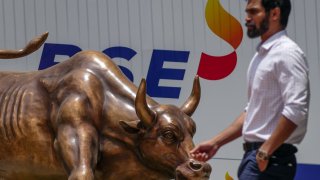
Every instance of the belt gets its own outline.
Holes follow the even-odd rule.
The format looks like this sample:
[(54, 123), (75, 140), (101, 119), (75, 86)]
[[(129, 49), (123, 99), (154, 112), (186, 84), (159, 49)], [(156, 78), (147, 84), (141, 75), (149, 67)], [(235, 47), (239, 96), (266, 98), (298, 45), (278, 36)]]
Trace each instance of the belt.
[(245, 152), (259, 149), (260, 147), (263, 143), (264, 142), (247, 142), (243, 143), (243, 148)]
[[(285, 144), (287, 143), (283, 144), (273, 153), (276, 154), (280, 154), (278, 155), (285, 154), (293, 154), (297, 152), (297, 148), (294, 145), (290, 144)], [(243, 148), (245, 152), (246, 152), (259, 149), (260, 147), (263, 143), (264, 142), (246, 142), (244, 143), (243, 144)]]

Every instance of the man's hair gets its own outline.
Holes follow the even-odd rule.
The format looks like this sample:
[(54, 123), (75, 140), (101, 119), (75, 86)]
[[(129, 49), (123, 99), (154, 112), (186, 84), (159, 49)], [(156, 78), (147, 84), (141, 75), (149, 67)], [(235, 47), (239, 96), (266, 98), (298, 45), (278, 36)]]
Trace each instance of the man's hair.
[(281, 12), (280, 16), (280, 23), (284, 29), (287, 25), (288, 24), (288, 20), (291, 9), (291, 4), (290, 0), (261, 0), (262, 6), (264, 7), (266, 12), (269, 13), (271, 9), (273, 9), (277, 7), (279, 7)]

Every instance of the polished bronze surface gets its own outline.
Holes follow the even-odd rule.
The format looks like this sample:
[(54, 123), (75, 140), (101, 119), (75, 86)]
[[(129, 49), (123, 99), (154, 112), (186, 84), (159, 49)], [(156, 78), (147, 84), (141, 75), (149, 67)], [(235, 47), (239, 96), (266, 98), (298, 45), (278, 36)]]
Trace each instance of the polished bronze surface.
[[(82, 51), (69, 59), (50, 68), (39, 71), (22, 73), (12, 72), (0, 72), (0, 179), (20, 180), (31, 179), (59, 179), (81, 180), (106, 179), (110, 180), (129, 179), (192, 179), (199, 180), (208, 179), (212, 169), (209, 164), (191, 159), (189, 152), (194, 146), (192, 138), (196, 130), (195, 122), (190, 117), (197, 107), (200, 99), (200, 89), (199, 78), (195, 77), (191, 95), (183, 105), (179, 108), (173, 105), (164, 105), (158, 103), (146, 95), (146, 83), (143, 79), (138, 88), (123, 75), (118, 66), (102, 53), (94, 51)], [(48, 35), (46, 33), (30, 42), (23, 50), (0, 50), (0, 58), (15, 58), (24, 56), (31, 53), (40, 47)]]

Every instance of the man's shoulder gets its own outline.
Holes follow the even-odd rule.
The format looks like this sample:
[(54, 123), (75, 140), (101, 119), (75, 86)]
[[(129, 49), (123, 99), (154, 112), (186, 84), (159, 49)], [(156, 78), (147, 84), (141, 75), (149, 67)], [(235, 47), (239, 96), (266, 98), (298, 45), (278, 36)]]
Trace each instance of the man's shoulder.
[(306, 61), (306, 57), (304, 53), (297, 43), (295, 42), (287, 36), (280, 36), (273, 45), (271, 49), (268, 53), (270, 58), (272, 58), (272, 63), (279, 64), (289, 64), (287, 65), (294, 64), (299, 63), (299, 64), (303, 63), (303, 64), (307, 63)]
[(290, 37), (286, 36), (281, 36), (283, 37), (279, 38), (278, 43), (277, 41), (276, 46), (277, 50), (278, 48), (284, 52), (288, 52), (292, 53), (293, 51), (295, 52), (299, 52), (303, 54), (304, 54), (304, 53), (298, 44), (293, 40)]

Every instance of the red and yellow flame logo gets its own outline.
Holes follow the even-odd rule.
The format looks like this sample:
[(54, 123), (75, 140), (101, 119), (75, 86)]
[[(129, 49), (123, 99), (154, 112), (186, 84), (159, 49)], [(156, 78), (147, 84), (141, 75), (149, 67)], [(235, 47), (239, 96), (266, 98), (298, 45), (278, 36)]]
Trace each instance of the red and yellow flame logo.
[(198, 75), (203, 78), (210, 80), (217, 80), (222, 79), (226, 77), (233, 72), (237, 62), (237, 55), (235, 50), (237, 49), (241, 42), (243, 37), (243, 30), (238, 20), (237, 20), (222, 7), (219, 0), (208, 0), (205, 11), (205, 15), (208, 26), (210, 30), (229, 44), (233, 47), (234, 51), (227, 55), (223, 56), (213, 56), (203, 53), (202, 53), (198, 70)]

